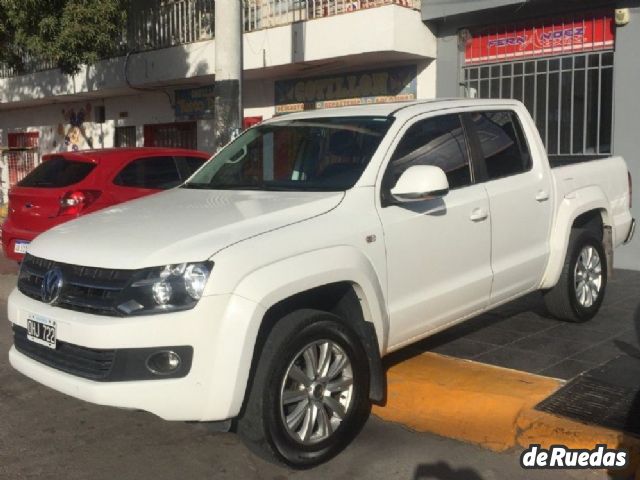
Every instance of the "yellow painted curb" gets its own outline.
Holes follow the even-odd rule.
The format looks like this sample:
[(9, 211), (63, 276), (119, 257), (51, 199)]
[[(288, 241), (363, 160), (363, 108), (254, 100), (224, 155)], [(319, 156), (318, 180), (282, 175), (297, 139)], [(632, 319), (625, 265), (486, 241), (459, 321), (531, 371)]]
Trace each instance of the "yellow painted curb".
[(582, 448), (593, 449), (596, 444), (606, 444), (611, 448), (624, 447), (631, 451), (635, 469), (640, 451), (640, 440), (617, 431), (590, 425), (535, 410), (534, 406), (564, 385), (562, 381), (532, 374), (444, 356), (432, 353), (424, 353), (393, 366), (387, 371), (388, 385), (387, 404), (383, 407), (374, 406), (373, 413), (382, 419), (403, 424), (417, 431), (428, 432), (476, 444), (495, 451), (503, 451), (518, 446), (525, 448), (532, 444), (539, 444), (546, 448), (555, 444), (562, 444), (572, 448)]

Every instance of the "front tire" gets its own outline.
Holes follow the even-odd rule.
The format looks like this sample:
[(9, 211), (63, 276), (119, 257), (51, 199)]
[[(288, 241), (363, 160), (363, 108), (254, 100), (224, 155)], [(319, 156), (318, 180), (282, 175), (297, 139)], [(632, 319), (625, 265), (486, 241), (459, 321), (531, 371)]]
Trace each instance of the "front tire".
[(346, 447), (362, 428), (370, 413), (369, 388), (369, 370), (366, 354), (356, 334), (336, 316), (316, 310), (300, 310), (287, 315), (277, 322), (267, 339), (257, 364), (254, 378), (249, 390), (246, 406), (238, 422), (237, 431), (248, 446), (262, 457), (284, 463), (295, 468), (307, 468), (327, 461)]
[(592, 231), (585, 229), (574, 229), (571, 234), (568, 249), (560, 279), (555, 287), (545, 292), (544, 298), (547, 309), (554, 316), (559, 319), (572, 322), (585, 322), (594, 317), (600, 309), (605, 293), (607, 282), (607, 261), (601, 240)]

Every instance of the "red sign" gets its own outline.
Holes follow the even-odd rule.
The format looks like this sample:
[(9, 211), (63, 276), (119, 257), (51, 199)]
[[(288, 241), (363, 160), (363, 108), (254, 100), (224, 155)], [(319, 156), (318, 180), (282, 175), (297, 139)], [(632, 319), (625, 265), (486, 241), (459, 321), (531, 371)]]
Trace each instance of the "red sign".
[(615, 27), (612, 12), (575, 15), (569, 18), (554, 18), (476, 31), (466, 43), (465, 60), (467, 65), (526, 58), (533, 58), (551, 55), (558, 55), (612, 49), (615, 41)]

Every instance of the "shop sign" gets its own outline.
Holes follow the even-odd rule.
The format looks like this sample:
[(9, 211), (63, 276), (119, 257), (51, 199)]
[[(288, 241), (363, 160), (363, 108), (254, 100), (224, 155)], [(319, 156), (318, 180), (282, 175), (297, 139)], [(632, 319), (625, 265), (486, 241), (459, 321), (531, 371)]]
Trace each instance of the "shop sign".
[(178, 121), (192, 120), (213, 118), (215, 101), (214, 86), (208, 86), (185, 89), (180, 89), (175, 91), (175, 98), (174, 107), (176, 119)]
[(307, 110), (357, 105), (372, 104), (415, 99), (417, 92), (417, 84), (416, 80), (417, 68), (414, 64), (410, 66), (395, 67), (371, 71), (365, 71), (314, 78), (275, 81), (275, 101), (277, 114)]
[(523, 58), (530, 58), (612, 49), (615, 41), (615, 26), (612, 12), (599, 12), (595, 13), (573, 15), (571, 18), (561, 17), (486, 29), (474, 32), (466, 39), (465, 60), (466, 65), (485, 63)]

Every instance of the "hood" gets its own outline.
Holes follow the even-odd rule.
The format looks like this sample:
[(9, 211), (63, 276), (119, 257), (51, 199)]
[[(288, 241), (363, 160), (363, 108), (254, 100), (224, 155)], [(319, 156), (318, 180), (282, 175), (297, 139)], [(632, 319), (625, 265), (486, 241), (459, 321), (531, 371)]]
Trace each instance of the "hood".
[(60, 225), (38, 236), (29, 247), (28, 252), (35, 256), (70, 264), (107, 268), (133, 269), (170, 264), (206, 260), (219, 250), (248, 238), (320, 215), (336, 207), (344, 196), (344, 192), (288, 192), (197, 190), (178, 188), (109, 208)]

